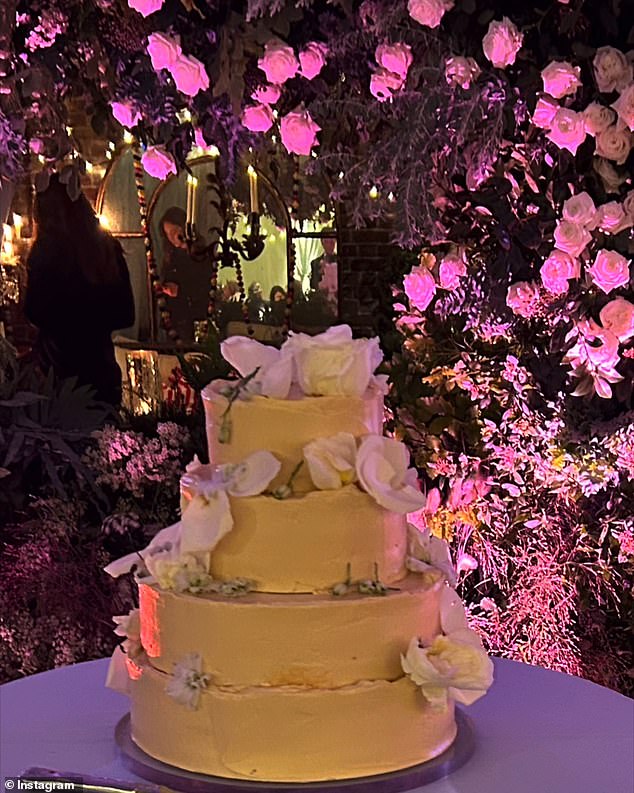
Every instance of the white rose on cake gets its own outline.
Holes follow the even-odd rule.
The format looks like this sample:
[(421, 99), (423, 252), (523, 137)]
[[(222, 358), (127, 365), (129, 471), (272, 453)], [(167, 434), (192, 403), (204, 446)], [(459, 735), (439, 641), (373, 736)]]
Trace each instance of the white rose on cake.
[(281, 349), (291, 354), (294, 360), (297, 380), (304, 393), (308, 395), (329, 395), (362, 396), (373, 380), (373, 373), (382, 360), (378, 339), (353, 339), (351, 328), (346, 325), (330, 327), (326, 332), (313, 337), (301, 333), (293, 334)]
[(419, 489), (416, 469), (408, 467), (410, 458), (408, 449), (401, 441), (376, 435), (369, 435), (364, 438), (357, 452), (356, 467), (357, 476), (362, 489), (374, 498), (377, 503), (388, 510), (402, 514), (416, 511), (424, 506), (426, 499)]
[(433, 708), (446, 709), (449, 698), (466, 705), (472, 704), (484, 695), (493, 682), (493, 664), (484, 649), (476, 633), (468, 629), (462, 629), (447, 635), (438, 635), (429, 647), (421, 647), (417, 638), (412, 638), (406, 656), (401, 656), (402, 668), (415, 684), (419, 686), (424, 697)]
[(320, 438), (304, 446), (303, 453), (313, 484), (320, 490), (338, 489), (357, 480), (355, 467), (357, 450), (355, 437), (349, 433), (342, 432), (330, 437)]

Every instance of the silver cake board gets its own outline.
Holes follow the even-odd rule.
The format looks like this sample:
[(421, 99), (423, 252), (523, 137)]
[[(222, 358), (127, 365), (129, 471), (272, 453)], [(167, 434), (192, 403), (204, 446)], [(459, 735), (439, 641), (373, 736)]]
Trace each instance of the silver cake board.
[(219, 777), (187, 771), (158, 761), (141, 750), (131, 738), (129, 713), (121, 719), (115, 729), (115, 738), (127, 768), (141, 778), (183, 793), (264, 793), (268, 791), (279, 793), (303, 793), (317, 791), (328, 793), (399, 793), (427, 785), (447, 776), (465, 764), (472, 757), (476, 744), (473, 722), (457, 708), (456, 713), (457, 735), (453, 743), (444, 753), (429, 761), (404, 769), (388, 773), (344, 780), (302, 783), (260, 782)]

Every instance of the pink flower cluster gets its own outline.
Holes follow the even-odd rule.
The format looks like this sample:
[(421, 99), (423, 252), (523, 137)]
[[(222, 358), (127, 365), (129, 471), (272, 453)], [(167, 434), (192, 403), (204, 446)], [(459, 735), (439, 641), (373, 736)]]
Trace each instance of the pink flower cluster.
[[(436, 294), (437, 284), (431, 269), (427, 264), (435, 266), (436, 262), (435, 257), (429, 257), (428, 261), (414, 267), (404, 278), (404, 290), (409, 300), (411, 306), (422, 312), (426, 310)], [(459, 285), (460, 281), (467, 273), (467, 269), (464, 252), (449, 253), (441, 259), (437, 269), (439, 285), (443, 290), (454, 291)]]
[(378, 67), (373, 73), (370, 80), (370, 91), (381, 103), (392, 99), (394, 93), (402, 89), (406, 81), (408, 72), (413, 60), (410, 46), (401, 42), (391, 44), (381, 44), (376, 48), (375, 55)]
[(209, 78), (203, 63), (193, 56), (188, 56), (183, 54), (180, 42), (180, 38), (161, 33), (155, 32), (148, 37), (147, 50), (151, 60), (153, 68), (157, 71), (165, 70), (169, 71), (178, 90), (187, 96), (194, 97), (200, 92), (209, 89)]

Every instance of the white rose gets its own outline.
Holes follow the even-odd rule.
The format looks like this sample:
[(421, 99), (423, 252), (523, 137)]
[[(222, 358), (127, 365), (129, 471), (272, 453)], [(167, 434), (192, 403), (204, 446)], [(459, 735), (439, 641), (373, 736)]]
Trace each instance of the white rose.
[(298, 382), (306, 395), (335, 395), (362, 396), (372, 381), (372, 374), (382, 360), (378, 339), (353, 339), (350, 327), (346, 325), (330, 327), (325, 333), (311, 337), (306, 334), (292, 334), (282, 349), (294, 357)]
[(406, 446), (397, 440), (376, 435), (368, 435), (361, 443), (357, 453), (356, 466), (357, 476), (362, 489), (373, 497), (378, 504), (391, 511), (403, 514), (416, 511), (424, 506), (426, 500), (419, 488), (416, 470), (408, 467), (410, 455)]
[(593, 281), (606, 295), (614, 289), (628, 285), (630, 280), (629, 265), (629, 260), (617, 252), (603, 249), (597, 253), (593, 265), (587, 271)]
[(584, 120), (582, 115), (566, 108), (559, 108), (555, 113), (552, 119), (550, 130), (546, 136), (560, 148), (564, 148), (570, 151), (574, 155), (580, 145), (584, 142), (586, 135)]
[(403, 670), (421, 690), (424, 697), (434, 708), (445, 709), (450, 698), (466, 705), (472, 704), (484, 695), (493, 682), (493, 664), (483, 648), (477, 634), (467, 629), (463, 629), (448, 636), (438, 635), (430, 647), (420, 647), (416, 637), (411, 641), (406, 655), (401, 657)]
[(566, 200), (563, 205), (562, 215), (564, 220), (591, 230), (596, 227), (596, 207), (590, 195), (585, 190)]
[(624, 125), (628, 127), (630, 131), (634, 131), (634, 83), (623, 90), (619, 98), (611, 105), (616, 111), (620, 120)]
[(503, 68), (514, 63), (518, 52), (522, 45), (523, 35), (507, 16), (500, 21), (491, 21), (482, 42), (483, 51), (488, 60), (496, 67)]
[(594, 73), (599, 91), (604, 92), (610, 92), (616, 89), (620, 90), (632, 81), (632, 65), (621, 51), (609, 46), (605, 46), (597, 49), (593, 62)]
[(532, 123), (536, 126), (542, 129), (550, 129), (555, 115), (560, 106), (553, 98), (547, 95), (539, 96), (532, 118)]
[(408, 551), (407, 566), (409, 570), (423, 574), (435, 570), (442, 572), (450, 586), (456, 586), (456, 572), (452, 560), (448, 543), (440, 538), (434, 536), (429, 529), (421, 530), (409, 522), (408, 527)]
[(558, 221), (558, 223), (554, 233), (555, 247), (569, 254), (573, 257), (578, 257), (585, 249), (592, 239), (591, 235), (586, 228), (578, 224), (566, 220)]
[(604, 232), (610, 234), (616, 234), (632, 225), (632, 221), (620, 203), (616, 201), (611, 201), (599, 207), (597, 220), (599, 229)]
[(354, 436), (349, 433), (342, 432), (330, 437), (316, 439), (305, 446), (303, 450), (303, 455), (309, 470), (314, 486), (321, 490), (338, 489), (357, 480), (355, 467), (357, 450)]
[(618, 164), (623, 164), (628, 157), (632, 146), (632, 133), (622, 125), (616, 124), (596, 135), (596, 154)]
[(619, 173), (607, 159), (596, 156), (593, 159), (593, 168), (601, 179), (604, 190), (608, 193), (619, 193), (620, 186), (626, 181), (626, 176)]
[(618, 297), (604, 306), (600, 313), (600, 319), (603, 326), (617, 337), (620, 342), (625, 342), (634, 337), (634, 305), (622, 297)]
[(455, 83), (459, 85), (464, 89), (468, 89), (472, 81), (477, 78), (480, 73), (480, 69), (476, 61), (472, 57), (453, 56), (447, 59), (445, 66), (445, 77), (448, 83)]
[(545, 92), (555, 98), (559, 99), (567, 95), (574, 94), (581, 85), (580, 77), (580, 67), (573, 67), (568, 61), (552, 61), (541, 73), (544, 89)]
[(408, 10), (409, 14), (413, 19), (421, 24), (431, 28), (438, 27), (445, 13), (452, 8), (454, 4), (454, 0), (408, 0)]
[(587, 133), (593, 136), (608, 129), (615, 120), (615, 112), (610, 108), (593, 101), (582, 112), (585, 128)]

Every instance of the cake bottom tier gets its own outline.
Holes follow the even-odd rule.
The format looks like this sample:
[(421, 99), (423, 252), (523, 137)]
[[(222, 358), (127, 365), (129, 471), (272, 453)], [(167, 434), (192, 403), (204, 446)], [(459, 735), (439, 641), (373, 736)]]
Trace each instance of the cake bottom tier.
[(290, 686), (233, 688), (210, 686), (202, 692), (196, 710), (189, 710), (166, 694), (167, 675), (146, 664), (131, 687), (131, 712), (132, 738), (143, 751), (162, 762), (188, 770), (220, 777), (271, 782), (311, 782), (369, 776), (410, 767), (438, 756), (452, 744), (456, 734), (453, 706), (442, 711), (431, 709), (415, 685), (407, 677), (394, 681), (369, 681), (334, 689), (319, 689)]

